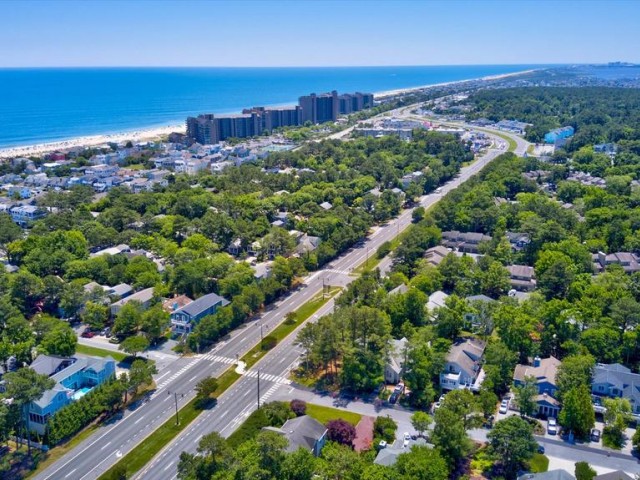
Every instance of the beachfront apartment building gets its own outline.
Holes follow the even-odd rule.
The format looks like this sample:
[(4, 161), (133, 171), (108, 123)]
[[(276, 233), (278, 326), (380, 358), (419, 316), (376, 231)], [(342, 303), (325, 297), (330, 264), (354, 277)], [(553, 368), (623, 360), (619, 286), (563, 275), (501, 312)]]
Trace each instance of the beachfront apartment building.
[(56, 382), (53, 388), (44, 392), (41, 398), (33, 402), (29, 406), (30, 430), (44, 436), (48, 419), (65, 406), (74, 401), (78, 400), (88, 393), (95, 387), (115, 377), (115, 360), (110, 357), (101, 358), (97, 357), (63, 357), (44, 355), (39, 355), (29, 367), (38, 373), (49, 376)]
[(308, 95), (299, 97), (299, 105), (302, 109), (302, 115), (303, 123), (308, 121), (314, 124), (324, 123), (331, 121), (336, 121), (340, 112), (340, 99), (336, 90), (329, 93), (319, 94), (312, 93)]

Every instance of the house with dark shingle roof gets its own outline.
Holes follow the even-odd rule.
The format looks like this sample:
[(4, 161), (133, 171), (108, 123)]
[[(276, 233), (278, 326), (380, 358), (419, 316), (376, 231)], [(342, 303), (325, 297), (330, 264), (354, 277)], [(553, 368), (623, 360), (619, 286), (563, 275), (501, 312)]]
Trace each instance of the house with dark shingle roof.
[(312, 452), (315, 456), (319, 456), (323, 447), (326, 442), (327, 428), (319, 422), (307, 414), (302, 416), (287, 420), (283, 426), (279, 428), (275, 427), (265, 427), (264, 430), (275, 432), (285, 437), (288, 441), (288, 445), (285, 451), (290, 452), (294, 452), (301, 448)]
[(189, 333), (194, 326), (205, 316), (214, 314), (220, 308), (229, 304), (230, 302), (224, 298), (214, 293), (210, 293), (199, 298), (187, 304), (171, 313), (171, 322), (173, 331), (180, 334)]
[(522, 475), (518, 477), (518, 480), (576, 480), (575, 477), (566, 471), (561, 469), (555, 469), (540, 473), (527, 473)]

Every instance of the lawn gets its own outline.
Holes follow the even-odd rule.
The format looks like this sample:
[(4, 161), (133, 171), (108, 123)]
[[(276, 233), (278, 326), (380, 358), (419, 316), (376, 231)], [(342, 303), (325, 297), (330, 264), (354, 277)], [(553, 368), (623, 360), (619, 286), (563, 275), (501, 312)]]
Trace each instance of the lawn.
[(342, 419), (347, 421), (355, 426), (361, 419), (362, 415), (356, 413), (318, 405), (309, 403), (307, 403), (306, 414), (317, 420), (324, 425), (331, 420)]
[(548, 471), (549, 462), (549, 458), (542, 454), (536, 453), (529, 462), (529, 470), (533, 473), (542, 473)]
[(76, 352), (81, 354), (93, 356), (104, 357), (111, 356), (115, 360), (119, 362), (125, 361), (129, 356), (126, 354), (109, 350), (89, 346), (81, 344), (77, 344), (76, 348)]
[[(341, 290), (339, 287), (332, 287), (327, 295), (323, 296), (321, 293), (304, 304), (296, 312), (295, 321), (291, 322), (287, 321), (282, 322), (280, 325), (268, 333), (268, 337), (275, 338), (278, 343), (288, 336), (292, 332), (332, 298)], [(249, 368), (255, 364), (258, 360), (264, 356), (267, 352), (261, 348), (261, 343), (254, 347), (240, 359), (245, 363), (245, 367)]]

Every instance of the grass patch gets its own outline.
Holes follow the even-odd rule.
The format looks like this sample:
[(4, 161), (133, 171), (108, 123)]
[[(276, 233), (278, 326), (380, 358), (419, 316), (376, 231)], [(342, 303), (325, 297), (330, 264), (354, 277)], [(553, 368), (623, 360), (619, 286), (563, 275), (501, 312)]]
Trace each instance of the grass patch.
[(123, 362), (128, 359), (129, 355), (122, 353), (81, 344), (77, 344), (76, 348), (76, 352), (81, 354), (93, 356), (104, 357), (111, 356), (115, 360), (119, 362)]
[[(323, 297), (322, 293), (318, 294), (295, 311), (296, 315), (294, 321), (284, 321), (277, 327), (268, 333), (268, 337), (276, 338), (277, 344), (285, 338), (332, 298), (341, 290), (339, 287), (332, 287), (327, 295)], [(240, 359), (245, 363), (247, 369), (251, 367), (267, 353), (268, 349), (262, 349), (262, 342), (255, 346)]]
[(362, 417), (362, 415), (352, 412), (341, 410), (335, 408), (322, 406), (314, 404), (308, 403), (307, 404), (306, 414), (317, 420), (324, 425), (332, 420), (342, 419), (356, 426)]
[(533, 473), (542, 473), (548, 471), (549, 463), (549, 458), (542, 454), (535, 453), (529, 462), (529, 470)]
[(235, 372), (235, 368), (230, 368), (217, 379), (218, 383), (218, 386), (213, 395), (213, 396), (217, 398), (223, 393), (241, 377), (241, 375)]
[(536, 145), (532, 144), (527, 148), (527, 154), (529, 155), (533, 155), (535, 150), (535, 146)]
[(262, 408), (254, 411), (242, 424), (235, 432), (228, 437), (227, 441), (230, 447), (234, 449), (238, 447), (243, 443), (254, 438), (262, 428), (271, 425)]
[[(378, 255), (378, 252), (370, 252), (369, 258), (353, 269), (352, 274), (358, 275), (362, 274), (366, 271), (370, 271), (376, 268), (381, 261), (384, 257), (380, 258)], [(403, 233), (394, 237), (389, 243), (389, 253), (396, 249), (400, 244), (400, 240)]]

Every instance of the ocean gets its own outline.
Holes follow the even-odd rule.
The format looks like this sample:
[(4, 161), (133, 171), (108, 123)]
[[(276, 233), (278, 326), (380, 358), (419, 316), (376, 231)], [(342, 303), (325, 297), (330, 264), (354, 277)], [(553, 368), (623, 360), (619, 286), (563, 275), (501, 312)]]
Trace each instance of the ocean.
[(252, 106), (295, 104), (299, 96), (313, 92), (336, 90), (340, 93), (357, 91), (377, 92), (477, 78), (526, 70), (539, 67), (535, 65), (478, 65), (472, 66), (350, 67), (284, 68), (57, 68), (35, 69), (0, 69), (0, 148), (65, 140), (82, 136), (117, 133), (184, 123), (187, 116), (203, 113), (233, 113)]

